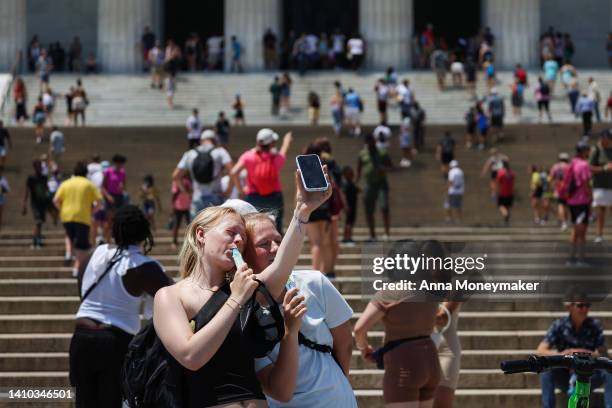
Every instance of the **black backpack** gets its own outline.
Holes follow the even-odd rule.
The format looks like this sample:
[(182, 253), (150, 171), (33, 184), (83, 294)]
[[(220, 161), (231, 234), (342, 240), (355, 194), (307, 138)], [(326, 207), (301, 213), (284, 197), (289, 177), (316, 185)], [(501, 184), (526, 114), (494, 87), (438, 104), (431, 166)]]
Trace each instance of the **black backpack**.
[(550, 95), (550, 89), (548, 85), (549, 84), (543, 83), (542, 84), (540, 88), (540, 92), (543, 96), (547, 96)]
[(214, 160), (211, 154), (215, 148), (212, 148), (206, 151), (201, 151), (194, 149), (196, 151), (197, 155), (193, 161), (192, 166), (192, 171), (193, 177), (198, 183), (205, 184), (212, 182), (214, 179)]
[[(122, 395), (130, 408), (155, 408), (159, 407), (176, 408), (183, 408), (183, 367), (170, 355), (157, 335), (152, 321), (140, 331), (131, 341), (121, 370), (121, 383)], [(243, 307), (239, 316), (241, 330), (248, 338), (254, 357), (262, 357), (268, 354), (284, 336), (284, 321), (277, 303), (260, 280), (260, 285), (252, 297)], [(194, 332), (199, 330), (213, 318), (229, 297), (229, 284), (226, 284), (209, 299), (192, 320), (196, 322)], [(257, 293), (261, 293), (268, 303), (269, 307), (261, 307), (256, 300)]]

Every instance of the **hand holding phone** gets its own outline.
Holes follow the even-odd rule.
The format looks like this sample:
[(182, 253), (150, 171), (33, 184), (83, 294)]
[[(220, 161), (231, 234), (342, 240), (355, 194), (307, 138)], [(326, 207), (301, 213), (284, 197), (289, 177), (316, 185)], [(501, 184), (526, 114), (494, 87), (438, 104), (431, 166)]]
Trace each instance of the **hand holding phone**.
[(325, 191), (330, 187), (324, 173), (322, 164), (318, 155), (314, 154), (310, 154), (308, 155), (298, 155), (296, 158), (296, 163), (299, 170), (303, 185), (306, 191), (310, 192), (317, 191)]

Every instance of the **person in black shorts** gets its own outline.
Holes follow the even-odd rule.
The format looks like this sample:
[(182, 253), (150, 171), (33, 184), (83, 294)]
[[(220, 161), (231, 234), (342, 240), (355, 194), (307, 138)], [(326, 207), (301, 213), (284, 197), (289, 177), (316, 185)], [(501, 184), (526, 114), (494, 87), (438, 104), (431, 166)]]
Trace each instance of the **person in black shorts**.
[(343, 191), (346, 202), (346, 217), (342, 243), (345, 245), (356, 245), (352, 238), (354, 224), (356, 219), (357, 211), (357, 198), (360, 191), (358, 186), (354, 182), (354, 171), (350, 166), (346, 166), (343, 168), (342, 175), (344, 180), (343, 187)]
[(43, 246), (42, 237), (42, 226), (46, 220), (46, 214), (49, 204), (48, 178), (42, 172), (42, 164), (40, 160), (34, 160), (33, 163), (34, 174), (27, 178), (22, 210), (22, 215), (27, 215), (27, 203), (29, 198), (34, 224), (33, 235), (31, 248), (38, 249)]
[(445, 180), (447, 179), (448, 175), (449, 168), (449, 164), (454, 158), (455, 141), (450, 132), (446, 131), (443, 137), (440, 141), (437, 147), (436, 151), (436, 155), (438, 159), (441, 163), (441, 168), (442, 174)]

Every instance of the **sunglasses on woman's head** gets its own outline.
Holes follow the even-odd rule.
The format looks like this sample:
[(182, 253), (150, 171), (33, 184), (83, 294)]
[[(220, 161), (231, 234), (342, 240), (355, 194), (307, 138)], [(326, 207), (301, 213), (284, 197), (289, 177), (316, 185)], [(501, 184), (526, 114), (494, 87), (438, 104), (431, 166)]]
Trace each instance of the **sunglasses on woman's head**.
[(574, 306), (578, 308), (589, 308), (591, 307), (591, 303), (585, 303), (579, 302), (581, 303), (573, 303)]

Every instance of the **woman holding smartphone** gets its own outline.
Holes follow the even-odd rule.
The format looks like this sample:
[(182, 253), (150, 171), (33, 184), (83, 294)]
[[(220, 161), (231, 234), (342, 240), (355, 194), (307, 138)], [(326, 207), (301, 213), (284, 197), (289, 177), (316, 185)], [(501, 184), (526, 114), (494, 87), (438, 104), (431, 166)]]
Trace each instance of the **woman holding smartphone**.
[[(270, 407), (290, 406), (296, 408), (353, 408), (358, 406), (348, 378), (352, 349), (352, 336), (350, 320), (353, 311), (332, 283), (321, 272), (314, 270), (293, 270), (283, 292), (278, 299), (283, 300), (287, 327), (285, 338), (266, 357), (255, 359), (255, 369)], [(253, 268), (256, 275), (271, 265), (277, 257), (282, 238), (269, 216), (265, 214), (256, 213), (246, 215), (247, 244), (245, 251), (245, 259)], [(289, 321), (293, 322), (293, 312), (296, 308), (300, 312), (299, 321), (290, 326)]]
[[(246, 243), (246, 231), (243, 217), (231, 208), (211, 207), (199, 213), (187, 229), (180, 255), (180, 268), (182, 281), (157, 293), (154, 304), (154, 323), (157, 334), (167, 350), (182, 367), (185, 389), (185, 407), (265, 407), (266, 403), (254, 370), (254, 357), (248, 346), (249, 340), (242, 333), (238, 317), (240, 310), (254, 292), (258, 284), (253, 278), (253, 270), (246, 264), (236, 269), (231, 254), (233, 249), (244, 250)], [(296, 171), (297, 194), (294, 215), (279, 248), (277, 258), (257, 276), (266, 286), (274, 298), (279, 297), (300, 253), (305, 231), (304, 225), (313, 210), (329, 198), (331, 191), (315, 192), (306, 192)], [(190, 321), (218, 290), (223, 290), (230, 295), (215, 316), (194, 334)], [(225, 284), (235, 270), (230, 285)]]

